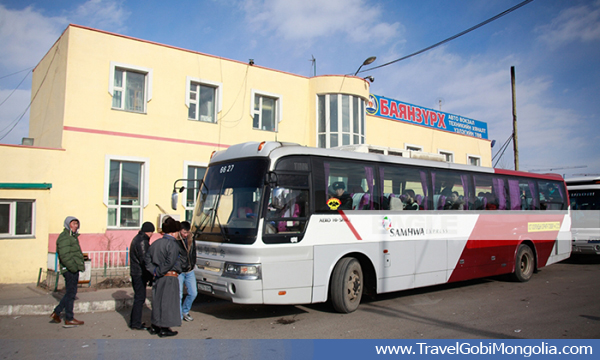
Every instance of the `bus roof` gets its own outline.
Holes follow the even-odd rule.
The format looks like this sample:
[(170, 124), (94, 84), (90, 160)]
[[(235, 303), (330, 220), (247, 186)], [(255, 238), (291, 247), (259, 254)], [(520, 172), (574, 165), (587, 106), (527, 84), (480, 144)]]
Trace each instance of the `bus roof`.
[(600, 176), (582, 176), (584, 177), (580, 177), (565, 179), (567, 185), (577, 185), (596, 184), (600, 184)]
[[(401, 164), (432, 168), (444, 169), (465, 170), (473, 172), (488, 173), (493, 173), (516, 176), (523, 176), (563, 181), (563, 178), (557, 174), (540, 174), (469, 165), (435, 161), (409, 158), (399, 156), (371, 153), (357, 152), (335, 149), (329, 149), (310, 147), (294, 143), (278, 142), (268, 141), (266, 142), (249, 142), (233, 145), (226, 149), (215, 153), (211, 159), (211, 163), (219, 163), (229, 161), (234, 159), (263, 157), (275, 160), (284, 156), (299, 155), (308, 155), (377, 162), (380, 163)], [(275, 161), (270, 165), (273, 167)]]

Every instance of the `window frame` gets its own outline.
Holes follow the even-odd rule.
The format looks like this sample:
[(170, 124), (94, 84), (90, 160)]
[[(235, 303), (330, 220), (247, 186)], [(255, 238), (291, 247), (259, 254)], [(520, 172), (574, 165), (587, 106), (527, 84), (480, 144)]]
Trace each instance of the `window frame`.
[[(108, 91), (111, 97), (111, 109), (129, 112), (147, 114), (147, 104), (152, 98), (152, 87), (153, 69), (134, 65), (111, 61), (110, 63), (109, 78), (109, 84)], [(115, 69), (119, 69), (125, 72), (132, 72), (144, 74), (145, 78), (145, 90), (144, 92), (145, 98), (143, 102), (144, 106), (143, 111), (129, 110), (125, 108), (124, 91), (122, 91), (122, 96), (121, 107), (114, 107), (112, 100), (114, 97), (114, 91), (116, 87), (114, 81)]]
[[(283, 99), (282, 95), (263, 91), (254, 89), (252, 89), (251, 92), (250, 110), (250, 114), (252, 119), (252, 129), (257, 130), (273, 132), (278, 132), (278, 124), (282, 121), (283, 103)], [(275, 108), (274, 125), (274, 129), (263, 129), (262, 126), (263, 121), (262, 116), (262, 98), (265, 97), (270, 98), (275, 100)], [(259, 110), (255, 110), (255, 102), (256, 96), (261, 97), (260, 103)], [(255, 114), (259, 116), (259, 128), (254, 127), (254, 118)]]
[(446, 158), (446, 162), (450, 163), (454, 163), (454, 161), (455, 155), (453, 151), (438, 149), (438, 154), (442, 155)]
[[(467, 161), (467, 165), (474, 166), (482, 166), (481, 163), (482, 156), (468, 154), (466, 155)], [(471, 163), (471, 159), (476, 159), (477, 164), (475, 164), (475, 165)]]
[(107, 229), (139, 229), (142, 224), (140, 223), (139, 226), (127, 227), (118, 225), (118, 220), (115, 226), (108, 225), (108, 210), (114, 208), (120, 208), (122, 205), (109, 205), (110, 170), (110, 162), (112, 161), (127, 162), (140, 163), (142, 167), (141, 172), (141, 178), (140, 182), (142, 189), (140, 189), (140, 222), (142, 223), (144, 207), (147, 207), (149, 200), (149, 184), (150, 158), (110, 155), (106, 154), (105, 157), (104, 191), (103, 192), (103, 202), (106, 207), (106, 219)]
[[(185, 104), (188, 109), (187, 119), (193, 121), (197, 121), (205, 123), (211, 123), (218, 124), (218, 115), (222, 110), (222, 96), (223, 84), (219, 82), (187, 76), (186, 79), (186, 85)], [(189, 109), (192, 102), (190, 98), (191, 90), (191, 86), (193, 83), (201, 86), (210, 87), (215, 89), (214, 114), (214, 121), (205, 121), (200, 119), (199, 104), (199, 97), (195, 102), (198, 107), (196, 113), (196, 118), (189, 118)]]
[[(322, 93), (316, 95), (316, 104), (315, 108), (316, 112), (316, 147), (323, 148), (333, 148), (346, 145), (360, 145), (366, 143), (366, 126), (365, 122), (366, 112), (366, 102), (362, 97), (351, 94), (339, 93)], [(336, 131), (332, 130), (331, 117), (332, 113), (331, 104), (331, 97), (336, 96), (336, 119), (337, 127)], [(344, 101), (345, 97), (348, 97), (347, 118), (348, 131), (344, 129), (344, 116), (345, 112)], [(325, 119), (321, 119), (320, 108), (319, 102), (322, 96), (325, 106), (323, 110)], [(332, 147), (332, 136), (336, 135), (338, 140), (336, 145)], [(347, 135), (349, 140), (348, 144), (344, 144), (344, 136)], [(325, 139), (324, 145), (320, 139), (323, 135)], [(324, 132), (320, 130), (321, 125), (325, 128)], [(356, 137), (358, 137), (358, 142), (354, 142)], [(359, 108), (355, 110), (355, 103)], [(356, 114), (359, 119), (354, 119)]]
[[(192, 221), (187, 219), (187, 212), (189, 211), (193, 212), (195, 208), (197, 196), (199, 189), (191, 190), (194, 191), (194, 204), (190, 207), (186, 207), (187, 203), (188, 193), (190, 191), (187, 186), (187, 181), (186, 184), (186, 188), (182, 197), (182, 204), (184, 208), (185, 214), (184, 216), (185, 220), (190, 222)], [(201, 167), (205, 168), (205, 175), (208, 168), (208, 163), (202, 162), (184, 161), (183, 172), (183, 179), (187, 179), (190, 166), (191, 167), (197, 167), (197, 168)], [(198, 185), (199, 183), (194, 184)]]
[(404, 148), (405, 150), (412, 151), (416, 151), (423, 152), (423, 146), (416, 145), (407, 143), (405, 143)]
[[(8, 233), (0, 233), (0, 239), (16, 239), (35, 238), (36, 220), (36, 199), (0, 199), (0, 204), (7, 204), (10, 206), (9, 211), (9, 228)], [(31, 203), (31, 234), (15, 234), (16, 229), (17, 213), (16, 215), (17, 207), (17, 203)]]

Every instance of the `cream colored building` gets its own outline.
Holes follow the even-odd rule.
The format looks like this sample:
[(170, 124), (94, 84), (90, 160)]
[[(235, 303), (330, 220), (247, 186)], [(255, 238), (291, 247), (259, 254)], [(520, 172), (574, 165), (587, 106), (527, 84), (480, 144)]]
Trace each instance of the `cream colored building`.
[(339, 75), (304, 77), (258, 66), (79, 26), (70, 25), (34, 69), (29, 137), (33, 140), (33, 146), (0, 145), (2, 173), (0, 183), (0, 225), (7, 224), (0, 230), (0, 283), (36, 282), (40, 269), (54, 268), (55, 241), (67, 216), (76, 216), (81, 220), (80, 241), (83, 251), (124, 250), (145, 220), (157, 223), (163, 208), (183, 219), (192, 211), (194, 190), (182, 192), (177, 212), (170, 209), (170, 196), (176, 179), (201, 178), (212, 152), (240, 142), (271, 140), (299, 143), (310, 146), (331, 146), (357, 143), (404, 149), (415, 147), (429, 153), (452, 152), (454, 162), (467, 163), (469, 156), (478, 158), (482, 166), (491, 166), (490, 141), (366, 114), (370, 93), (370, 83), (362, 78)]

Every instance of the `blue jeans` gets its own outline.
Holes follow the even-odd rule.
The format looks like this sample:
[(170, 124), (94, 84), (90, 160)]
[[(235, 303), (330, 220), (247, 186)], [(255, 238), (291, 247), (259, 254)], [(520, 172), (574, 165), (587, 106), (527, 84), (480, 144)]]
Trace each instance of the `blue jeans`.
[[(191, 309), (193, 302), (197, 296), (197, 287), (196, 278), (193, 270), (181, 273), (178, 277), (179, 281), (180, 297), (181, 308), (180, 307), (181, 314), (182, 319), (184, 314), (188, 314)], [(183, 287), (184, 283), (187, 288), (187, 295), (185, 301), (181, 302), (183, 299)]]

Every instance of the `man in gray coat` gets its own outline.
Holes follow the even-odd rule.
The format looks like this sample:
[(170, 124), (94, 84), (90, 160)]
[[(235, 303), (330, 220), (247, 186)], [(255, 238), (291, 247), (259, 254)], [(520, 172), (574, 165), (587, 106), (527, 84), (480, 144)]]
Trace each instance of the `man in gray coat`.
[(145, 256), (145, 265), (147, 269), (154, 277), (151, 324), (150, 333), (156, 334), (160, 337), (170, 336), (174, 336), (179, 333), (170, 329), (173, 326), (181, 326), (179, 287), (178, 275), (182, 272), (181, 263), (179, 260), (179, 249), (175, 237), (181, 229), (181, 223), (170, 217), (167, 217), (162, 225), (163, 237), (155, 241), (149, 248)]

